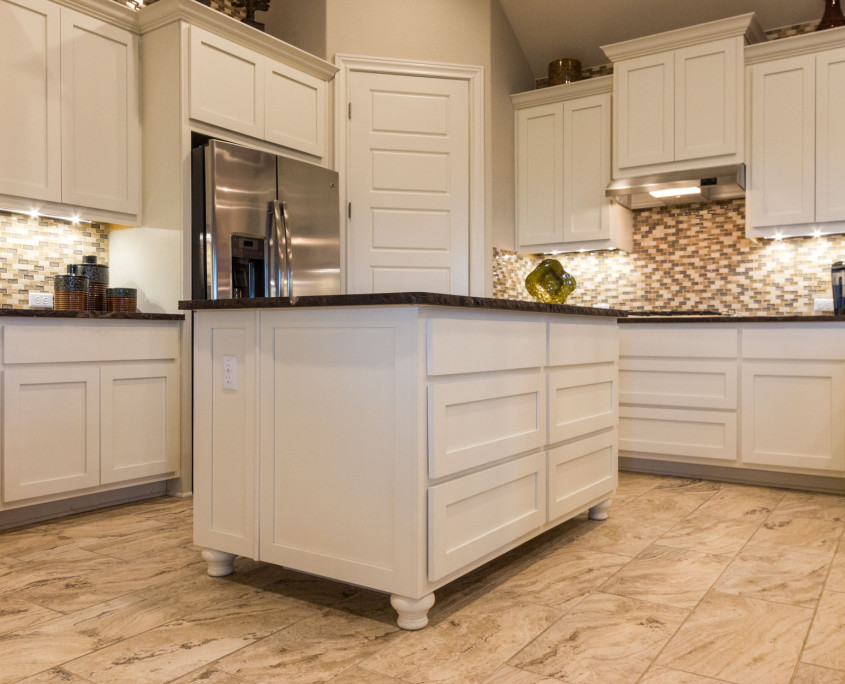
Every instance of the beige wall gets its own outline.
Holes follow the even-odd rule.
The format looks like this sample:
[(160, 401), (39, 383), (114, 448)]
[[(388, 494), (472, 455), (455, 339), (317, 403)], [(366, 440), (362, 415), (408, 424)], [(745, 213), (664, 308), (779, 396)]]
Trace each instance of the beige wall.
[(301, 0), (273, 0), (268, 12), (256, 12), (256, 20), (265, 23), (265, 32), (323, 59), (327, 59), (326, 44), (326, 32), (327, 0), (309, 0), (305, 3)]

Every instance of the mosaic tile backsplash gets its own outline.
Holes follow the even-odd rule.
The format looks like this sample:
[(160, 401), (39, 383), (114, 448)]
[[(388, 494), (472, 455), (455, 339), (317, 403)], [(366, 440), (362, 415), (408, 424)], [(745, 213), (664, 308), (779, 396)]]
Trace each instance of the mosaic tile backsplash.
[(82, 262), (82, 255), (96, 255), (99, 263), (108, 264), (108, 235), (105, 226), (98, 224), (86, 224), (74, 225), (69, 222), (40, 217), (32, 218), (28, 215), (0, 211), (0, 308), (28, 308), (28, 292), (53, 292), (53, 275), (66, 272), (67, 264)]
[[(831, 236), (752, 241), (744, 235), (745, 201), (739, 200), (637, 210), (634, 214), (633, 253), (601, 252), (553, 255), (578, 282), (566, 304), (589, 306), (600, 304), (627, 310), (690, 310), (713, 309), (747, 315), (800, 315), (813, 314), (813, 297), (831, 297), (830, 267), (833, 262), (845, 259), (845, 236)], [(544, 255), (519, 255), (497, 249), (494, 253), (494, 297), (531, 301), (523, 280)]]

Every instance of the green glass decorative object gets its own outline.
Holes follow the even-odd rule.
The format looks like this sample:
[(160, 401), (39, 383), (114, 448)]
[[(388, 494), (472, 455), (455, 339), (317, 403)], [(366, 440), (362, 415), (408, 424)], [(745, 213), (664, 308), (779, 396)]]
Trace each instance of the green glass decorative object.
[(555, 259), (545, 259), (525, 278), (525, 286), (530, 295), (538, 302), (554, 304), (563, 304), (575, 288), (577, 283), (574, 277), (566, 272), (560, 262)]

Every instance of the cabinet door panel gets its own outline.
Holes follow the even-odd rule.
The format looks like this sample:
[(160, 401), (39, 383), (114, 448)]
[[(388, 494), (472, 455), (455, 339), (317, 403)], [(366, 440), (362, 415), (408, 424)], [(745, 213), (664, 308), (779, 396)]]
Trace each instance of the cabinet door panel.
[(62, 68), (62, 202), (128, 213), (137, 213), (139, 208), (140, 127), (138, 103), (137, 38), (130, 32), (66, 8), (62, 8)]
[(323, 158), (326, 154), (325, 130), (326, 126), (326, 82), (278, 62), (267, 60), (265, 72), (265, 140)]
[(559, 242), (563, 239), (563, 103), (554, 103), (516, 111), (517, 156), (517, 240), (520, 248)]
[(737, 114), (740, 96), (736, 88), (740, 77), (741, 61), (737, 59), (738, 39), (727, 39), (677, 50), (675, 54), (675, 160), (682, 160), (733, 154), (738, 150), (738, 127)]
[(61, 174), (60, 61), (60, 6), (44, 0), (28, 0), (24, 3), (10, 0), (0, 0), (0, 93), (4, 94), (0, 114), (0, 193), (51, 201), (61, 201)]
[(499, 378), (432, 385), (428, 387), (429, 407), (428, 427), (429, 433), (429, 473), (431, 478), (438, 478), (541, 447), (545, 441), (545, 414), (543, 377), (539, 371), (529, 375), (510, 375)]
[(615, 488), (617, 484), (617, 471), (616, 431), (611, 431), (558, 447), (548, 452), (548, 520), (552, 521), (566, 514), (577, 511)]
[(808, 55), (757, 65), (752, 68), (752, 100), (751, 157), (749, 195), (750, 203), (750, 227), (756, 227), (810, 223), (815, 220), (815, 97), (814, 56)]
[(839, 363), (784, 361), (780, 362), (745, 362), (742, 371), (742, 460), (744, 464), (757, 464), (796, 468), (845, 471), (845, 365)]
[(151, 364), (125, 364), (105, 366), (101, 369), (101, 482), (105, 484), (149, 476), (175, 473), (178, 467), (179, 408), (178, 369), (176, 363), (155, 363)]
[(563, 119), (564, 130), (563, 209), (563, 241), (568, 242), (610, 239), (610, 213), (604, 209), (611, 200), (605, 197), (604, 191), (610, 180), (610, 151), (611, 97), (609, 93), (564, 102)]
[(822, 53), (816, 57), (816, 88), (817, 100), (816, 125), (816, 222), (845, 220), (845, 167), (845, 128), (842, 124), (845, 117), (845, 48)]
[(662, 53), (621, 61), (614, 65), (614, 87), (616, 111), (617, 151), (616, 164), (620, 169), (672, 161), (674, 157), (674, 58), (672, 53)]
[(546, 454), (541, 452), (428, 488), (429, 546), (428, 577), (430, 581), (435, 581), (473, 562), (542, 526), (546, 519)]
[(3, 500), (8, 502), (94, 487), (100, 483), (99, 462), (99, 375), (97, 367), (85, 366), (27, 369), (8, 369), (4, 371), (3, 384), (4, 399), (3, 406)]
[(214, 125), (258, 138), (264, 138), (264, 58), (256, 53), (201, 29), (192, 26), (190, 36), (190, 117)]

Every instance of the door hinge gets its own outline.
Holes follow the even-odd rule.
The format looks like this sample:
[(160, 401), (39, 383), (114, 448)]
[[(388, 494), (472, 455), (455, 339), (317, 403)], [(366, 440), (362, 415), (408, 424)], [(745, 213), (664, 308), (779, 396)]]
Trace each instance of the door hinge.
[(348, 202), (348, 209), (347, 214), (348, 212), (348, 218), (351, 219), (352, 212), (351, 207), (351, 202)]
[(348, 119), (351, 119), (352, 115), (352, 107), (351, 103), (352, 102), (348, 103)]

